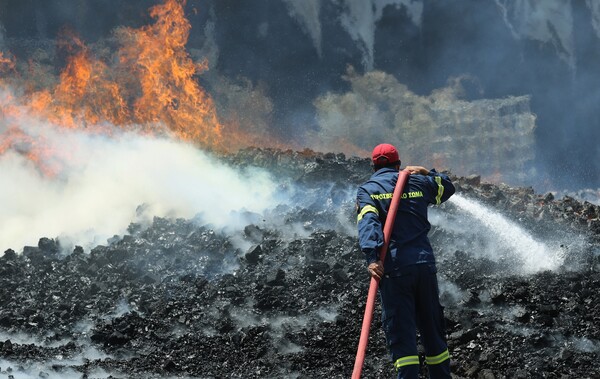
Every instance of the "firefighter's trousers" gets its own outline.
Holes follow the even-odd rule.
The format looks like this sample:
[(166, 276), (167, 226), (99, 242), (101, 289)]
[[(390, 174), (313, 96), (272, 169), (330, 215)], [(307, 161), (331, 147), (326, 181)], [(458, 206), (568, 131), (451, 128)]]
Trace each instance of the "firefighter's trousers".
[(419, 374), (420, 366), (417, 344), (417, 329), (419, 330), (421, 341), (424, 346), (429, 375), (431, 379), (450, 378), (450, 362), (445, 335), (445, 325), (442, 306), (439, 301), (439, 296), (436, 265), (428, 263), (408, 266), (387, 274), (381, 279), (379, 289), (382, 305), (382, 321), (388, 347), (398, 374), (397, 379), (417, 379)]

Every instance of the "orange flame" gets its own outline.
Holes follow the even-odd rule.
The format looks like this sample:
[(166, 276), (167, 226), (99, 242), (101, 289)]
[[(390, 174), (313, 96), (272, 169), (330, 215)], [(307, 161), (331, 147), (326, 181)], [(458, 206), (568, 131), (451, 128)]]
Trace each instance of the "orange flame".
[(191, 60), (185, 48), (191, 27), (185, 16), (182, 4), (174, 0), (169, 0), (163, 5), (157, 5), (150, 10), (150, 15), (157, 20), (154, 24), (140, 29), (123, 29), (122, 34), (127, 42), (118, 55), (121, 66), (132, 67), (139, 84), (141, 94), (133, 103), (133, 122), (143, 125), (147, 129), (158, 122), (163, 122), (181, 139), (195, 142), (214, 148), (221, 145), (221, 133), (222, 127), (217, 118), (215, 107), (211, 97), (200, 86), (193, 77), (208, 68), (205, 61), (199, 66)]
[[(169, 134), (209, 149), (224, 150), (223, 138), (224, 128), (218, 118), (214, 102), (198, 83), (195, 77), (207, 69), (207, 61), (196, 65), (185, 49), (191, 26), (184, 13), (185, 1), (166, 0), (164, 4), (153, 6), (149, 12), (155, 23), (138, 29), (121, 28), (115, 33), (121, 45), (114, 58), (100, 59), (76, 37), (70, 36), (68, 46), (71, 54), (57, 84), (48, 88), (39, 89), (29, 84), (20, 91), (25, 93), (14, 98), (7, 95), (0, 99), (0, 120), (19, 120), (25, 111), (60, 128), (84, 128), (88, 131), (110, 134), (113, 126), (128, 130), (136, 130), (151, 134)], [(19, 121), (12, 121), (11, 125), (0, 126), (0, 155), (11, 147), (35, 162), (43, 162), (39, 149), (39, 142), (15, 125)], [(6, 57), (0, 52), (0, 72), (16, 72), (14, 60)], [(0, 79), (0, 89), (7, 87), (8, 79)], [(29, 146), (26, 152), (15, 149), (17, 145)], [(23, 104), (27, 104), (27, 111), (23, 110)]]
[(75, 38), (74, 42), (78, 48), (79, 52), (70, 58), (65, 69), (61, 74), (59, 82), (52, 91), (44, 90), (32, 93), (29, 97), (29, 104), (34, 113), (42, 116), (54, 124), (69, 128), (89, 127), (99, 129), (102, 123), (107, 123), (124, 126), (128, 120), (128, 110), (119, 86), (109, 76), (110, 69), (105, 63), (92, 57), (89, 51), (80, 40)]

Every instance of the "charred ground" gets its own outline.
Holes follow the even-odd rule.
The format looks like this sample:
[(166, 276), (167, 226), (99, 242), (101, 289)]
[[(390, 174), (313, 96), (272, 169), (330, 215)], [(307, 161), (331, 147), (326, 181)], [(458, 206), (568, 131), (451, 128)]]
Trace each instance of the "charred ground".
[[(261, 215), (240, 211), (241, 227), (217, 230), (202, 221), (201, 215), (192, 220), (156, 218), (150, 225), (130, 224), (129, 233), (85, 252), (80, 246), (67, 253), (54, 239), (41, 238), (37, 247), (25, 247), (20, 254), (8, 249), (0, 259), (0, 327), (5, 339), (0, 344), (1, 374), (17, 378), (21, 375), (134, 378), (165, 377), (233, 378), (345, 378), (351, 375), (369, 281), (352, 226), (355, 220), (353, 190), (370, 175), (369, 161), (339, 155), (259, 149), (248, 149), (224, 158), (235, 167), (256, 166), (266, 168), (278, 178), (283, 193), (293, 187), (292, 201)], [(531, 189), (481, 183), (478, 177), (456, 177), (457, 192), (486, 204), (542, 238), (549, 233), (564, 235), (565, 262), (556, 270), (527, 274), (514, 273), (506, 262), (481, 257), (473, 251), (446, 247), (459, 235), (434, 227), (431, 236), (437, 251), (453, 370), (457, 378), (592, 378), (600, 372), (600, 260), (597, 247), (600, 240), (600, 207), (568, 197), (556, 199), (550, 194), (536, 194)], [(385, 346), (377, 309), (363, 373), (364, 377), (393, 377)], [(569, 236), (586, 239), (573, 248)], [(447, 204), (441, 211), (452, 213), (452, 204)]]

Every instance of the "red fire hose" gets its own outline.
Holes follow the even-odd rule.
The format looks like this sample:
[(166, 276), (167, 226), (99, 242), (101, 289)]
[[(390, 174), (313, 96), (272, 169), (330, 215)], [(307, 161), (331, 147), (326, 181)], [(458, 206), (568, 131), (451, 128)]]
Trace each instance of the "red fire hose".
[[(352, 379), (359, 379), (360, 377), (365, 357), (366, 348), (368, 340), (373, 313), (375, 301), (379, 280), (372, 277), (370, 283), (367, 301), (365, 310), (360, 338), (353, 372)], [(384, 262), (388, 247), (395, 219), (399, 204), (409, 173), (406, 169), (399, 172), (398, 179), (394, 190), (384, 229), (384, 243), (381, 250), (380, 256), (380, 260)]]

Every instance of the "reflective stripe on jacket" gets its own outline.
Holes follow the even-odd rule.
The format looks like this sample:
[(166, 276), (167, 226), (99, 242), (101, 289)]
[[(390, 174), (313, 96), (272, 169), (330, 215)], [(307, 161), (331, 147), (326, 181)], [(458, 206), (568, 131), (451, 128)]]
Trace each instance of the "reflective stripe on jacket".
[[(440, 204), (446, 201), (456, 190), (447, 175), (439, 173), (432, 169), (428, 175), (409, 175), (398, 210), (387, 255), (384, 263), (385, 273), (390, 272), (404, 266), (422, 263), (435, 263), (433, 251), (427, 235), (431, 227), (427, 217), (427, 209), (429, 204)], [(379, 260), (379, 251), (383, 243), (383, 228), (391, 202), (393, 191), (398, 178), (398, 171), (393, 168), (384, 168), (375, 172), (367, 182), (359, 187), (357, 194), (357, 218), (360, 249), (365, 253), (368, 264)]]

